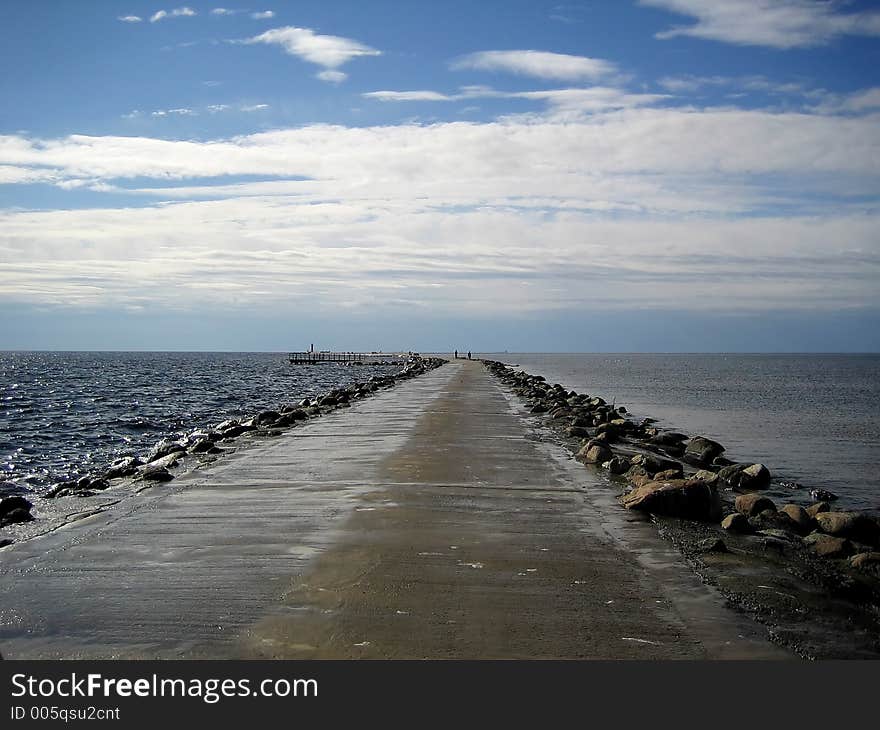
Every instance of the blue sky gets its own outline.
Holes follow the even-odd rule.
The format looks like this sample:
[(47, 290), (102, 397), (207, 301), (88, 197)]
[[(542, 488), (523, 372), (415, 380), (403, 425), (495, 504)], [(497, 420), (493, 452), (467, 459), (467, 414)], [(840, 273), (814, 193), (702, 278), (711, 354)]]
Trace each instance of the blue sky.
[(873, 3), (796, 0), (643, 0), (639, 2), (280, 2), (246, 5), (31, 1), (0, 4), (0, 95), (0, 349), (294, 349), (309, 343), (341, 348), (605, 351), (880, 350), (880, 12)]

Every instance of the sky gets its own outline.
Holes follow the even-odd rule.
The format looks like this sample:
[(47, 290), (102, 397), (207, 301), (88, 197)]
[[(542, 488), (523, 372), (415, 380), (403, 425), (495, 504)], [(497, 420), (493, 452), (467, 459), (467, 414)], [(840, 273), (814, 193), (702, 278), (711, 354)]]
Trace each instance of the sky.
[(880, 352), (880, 7), (876, 3), (814, 0), (486, 0), (461, 2), (306, 0), (229, 6), (114, 0), (2, 0), (0, 9), (0, 349), (287, 351), (306, 348), (598, 352)]

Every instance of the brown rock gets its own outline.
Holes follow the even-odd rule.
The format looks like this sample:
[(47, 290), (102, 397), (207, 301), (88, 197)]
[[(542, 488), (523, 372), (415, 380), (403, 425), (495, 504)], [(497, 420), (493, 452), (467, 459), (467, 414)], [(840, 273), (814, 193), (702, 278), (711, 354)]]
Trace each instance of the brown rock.
[(669, 469), (655, 473), (654, 478), (655, 481), (663, 481), (673, 479), (679, 479), (683, 477), (683, 470), (679, 468), (677, 469)]
[(824, 557), (835, 558), (844, 557), (852, 552), (852, 547), (848, 540), (842, 538), (820, 533), (814, 532), (803, 539), (804, 543), (814, 551), (815, 553)]
[(578, 456), (582, 458), (587, 463), (600, 464), (611, 460), (614, 456), (612, 450), (606, 445), (602, 443), (594, 441), (590, 441), (578, 452)]
[(708, 484), (715, 485), (719, 478), (717, 473), (709, 470), (703, 469), (699, 469), (694, 476), (694, 477), (702, 480)]
[(721, 521), (721, 527), (726, 531), (738, 533), (748, 533), (752, 532), (752, 527), (747, 517), (743, 514), (737, 512), (728, 515)]
[(748, 517), (755, 516), (766, 510), (776, 510), (775, 504), (769, 498), (753, 493), (752, 493), (737, 496), (735, 502), (735, 509), (740, 513)]
[(817, 514), (830, 511), (830, 506), (827, 502), (821, 501), (809, 506), (805, 510), (810, 517), (815, 518)]
[(868, 516), (857, 512), (823, 512), (817, 514), (815, 518), (820, 530), (827, 534), (851, 539), (871, 545), (876, 545), (880, 540), (880, 525)]
[(780, 512), (785, 514), (803, 531), (808, 532), (812, 530), (814, 526), (814, 520), (800, 505), (788, 504), (779, 509)]
[(647, 482), (620, 499), (624, 507), (657, 514), (704, 520), (717, 519), (719, 508), (717, 494), (714, 488), (699, 480), (672, 480)]
[(860, 569), (865, 569), (880, 570), (880, 552), (871, 551), (873, 552), (865, 552), (852, 556), (849, 560), (850, 566)]

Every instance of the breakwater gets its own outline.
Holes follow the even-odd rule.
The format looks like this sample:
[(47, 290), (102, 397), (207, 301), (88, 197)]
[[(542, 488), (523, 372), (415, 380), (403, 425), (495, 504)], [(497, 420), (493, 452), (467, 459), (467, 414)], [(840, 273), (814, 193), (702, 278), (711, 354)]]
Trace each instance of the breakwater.
[[(524, 401), (530, 413), (544, 420), (584, 464), (605, 473), (623, 508), (653, 516), (708, 579), (727, 589), (727, 595), (744, 607), (751, 607), (758, 618), (786, 615), (787, 641), (809, 656), (815, 649), (798, 634), (805, 631), (805, 615), (817, 610), (815, 602), (808, 598), (811, 584), (848, 601), (852, 610), (836, 615), (838, 622), (850, 624), (858, 616), (868, 646), (877, 643), (876, 607), (880, 606), (880, 522), (871, 514), (833, 509), (835, 495), (815, 489), (811, 505), (779, 504), (761, 493), (771, 485), (772, 474), (765, 464), (732, 461), (726, 457), (724, 445), (706, 437), (657, 428), (654, 419), (630, 420), (626, 406), (608, 402), (600, 396), (576, 392), (497, 361), (485, 361), (486, 367)], [(804, 580), (801, 586), (792, 586), (781, 571), (794, 572)], [(775, 582), (779, 591), (760, 582)]]
[[(42, 534), (73, 517), (96, 510), (149, 486), (169, 481), (193, 468), (202, 466), (245, 443), (280, 435), (283, 431), (341, 408), (443, 364), (443, 359), (412, 356), (388, 372), (315, 393), (294, 403), (283, 403), (274, 408), (264, 408), (253, 414), (223, 419), (205, 426), (182, 431), (143, 448), (140, 452), (124, 454), (107, 464), (93, 466), (93, 470), (56, 483), (42, 492), (34, 493), (14, 483), (4, 482), (0, 493), (0, 542), (3, 547), (15, 540)], [(104, 498), (95, 502), (87, 500), (94, 497)]]

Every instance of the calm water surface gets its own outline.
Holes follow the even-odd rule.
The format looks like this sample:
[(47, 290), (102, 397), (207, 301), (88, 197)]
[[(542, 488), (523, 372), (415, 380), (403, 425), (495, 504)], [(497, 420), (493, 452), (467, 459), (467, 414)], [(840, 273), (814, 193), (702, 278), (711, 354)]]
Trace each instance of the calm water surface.
[(509, 363), (578, 391), (597, 395), (627, 407), (637, 416), (650, 416), (661, 420), (661, 425), (694, 435), (699, 434), (715, 438), (726, 446), (729, 459), (762, 461), (780, 479), (800, 482), (805, 489), (793, 491), (776, 488), (774, 494), (809, 503), (808, 488), (821, 487), (841, 495), (840, 507), (880, 511), (880, 355), (602, 354), (502, 354), (481, 355)]

